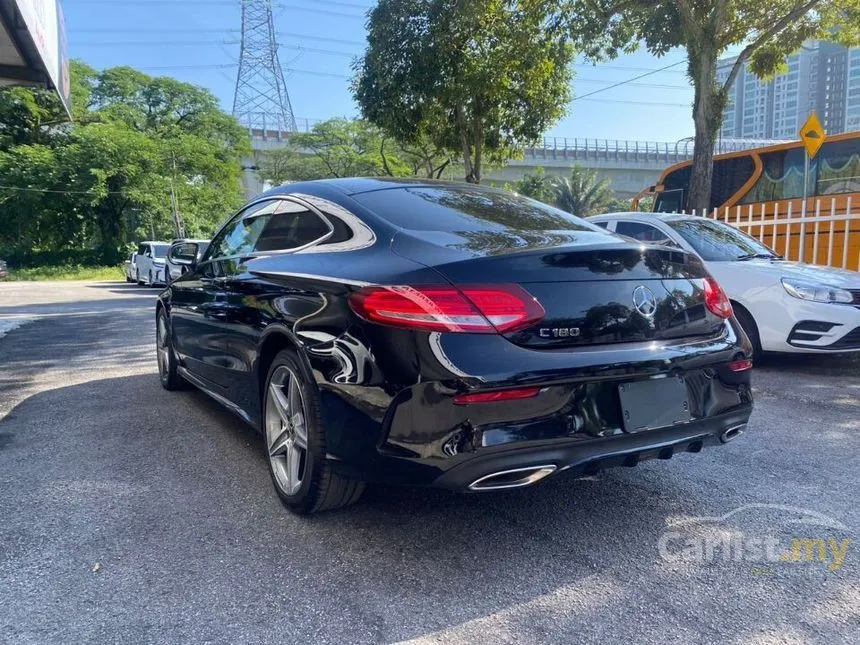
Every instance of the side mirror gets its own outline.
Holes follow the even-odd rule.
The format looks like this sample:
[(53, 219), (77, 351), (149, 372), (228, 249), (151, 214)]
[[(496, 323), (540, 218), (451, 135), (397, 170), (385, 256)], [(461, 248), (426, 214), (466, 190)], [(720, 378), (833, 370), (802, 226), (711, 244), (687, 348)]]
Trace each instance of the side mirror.
[(192, 242), (178, 242), (171, 245), (168, 251), (168, 261), (175, 265), (192, 268), (197, 265), (199, 250), (199, 244)]

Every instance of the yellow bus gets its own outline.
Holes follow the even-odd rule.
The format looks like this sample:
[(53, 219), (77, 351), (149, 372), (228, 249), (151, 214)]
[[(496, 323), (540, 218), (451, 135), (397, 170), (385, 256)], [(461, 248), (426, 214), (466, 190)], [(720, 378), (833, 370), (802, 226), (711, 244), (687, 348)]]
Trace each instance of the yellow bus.
[[(716, 217), (744, 228), (746, 232), (761, 239), (791, 259), (858, 270), (860, 262), (860, 131), (827, 137), (816, 157), (811, 160), (806, 178), (806, 202), (804, 206), (805, 149), (799, 141), (715, 156), (711, 196), (707, 216)], [(692, 161), (672, 165), (662, 173), (658, 184), (645, 190), (634, 199), (633, 208), (637, 209), (642, 195), (653, 194), (655, 212), (684, 212), (688, 193)]]

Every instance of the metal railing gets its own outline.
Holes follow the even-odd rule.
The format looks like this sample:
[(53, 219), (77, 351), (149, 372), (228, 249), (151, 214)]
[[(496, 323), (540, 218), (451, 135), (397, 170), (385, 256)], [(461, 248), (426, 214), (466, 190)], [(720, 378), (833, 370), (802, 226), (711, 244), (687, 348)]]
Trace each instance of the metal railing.
[[(690, 159), (693, 155), (694, 141), (687, 139), (670, 142), (556, 137), (544, 137), (538, 146), (530, 147), (524, 151), (527, 158), (554, 158), (656, 161), (670, 163)], [(715, 146), (714, 154), (737, 152), (787, 142), (781, 140), (777, 141), (729, 139), (718, 141)]]
[(711, 219), (718, 220), (737, 228), (765, 244), (786, 259), (837, 268), (860, 270), (860, 204), (852, 204), (851, 196), (839, 198), (819, 198), (742, 206), (691, 213)]
[[(624, 155), (632, 155), (660, 160), (683, 159), (691, 159), (693, 152), (693, 140), (685, 139), (674, 142), (669, 142), (559, 137), (543, 137), (537, 146), (526, 147), (526, 154), (533, 156), (560, 155), (564, 157), (593, 156), (622, 159)], [(786, 142), (782, 140), (721, 139), (716, 143), (714, 154), (736, 152)], [(265, 139), (286, 140), (291, 133), (267, 127), (248, 128), (252, 137)], [(310, 132), (316, 124), (321, 123), (322, 119), (295, 117), (296, 131), (300, 133)]]

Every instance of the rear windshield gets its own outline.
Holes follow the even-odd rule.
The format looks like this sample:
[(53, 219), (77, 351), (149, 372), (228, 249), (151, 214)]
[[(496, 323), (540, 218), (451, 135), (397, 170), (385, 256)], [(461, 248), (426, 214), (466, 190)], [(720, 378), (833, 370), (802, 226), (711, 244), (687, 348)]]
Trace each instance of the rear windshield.
[(419, 187), (382, 190), (353, 195), (354, 199), (394, 225), (404, 229), (420, 231), (477, 231), (486, 230), (551, 231), (570, 230), (607, 232), (602, 229), (563, 211), (534, 200), (511, 193), (467, 187), (447, 187)]

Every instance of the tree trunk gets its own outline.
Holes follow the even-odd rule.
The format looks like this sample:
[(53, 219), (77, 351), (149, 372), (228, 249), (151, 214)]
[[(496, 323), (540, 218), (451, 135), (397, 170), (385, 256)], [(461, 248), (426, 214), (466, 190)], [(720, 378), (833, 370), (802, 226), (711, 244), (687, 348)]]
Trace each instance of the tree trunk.
[(480, 184), (482, 176), (482, 167), (483, 145), (484, 144), (482, 115), (483, 111), (483, 102), (480, 96), (475, 98), (474, 107), (474, 113), (473, 117), (474, 121), (473, 127), (471, 130), (475, 152), (475, 158), (473, 167), (474, 183)]
[(690, 58), (690, 70), (694, 78), (695, 89), (693, 111), (695, 131), (693, 160), (688, 194), (686, 198), (686, 210), (709, 210), (711, 206), (710, 202), (713, 168), (713, 156), (716, 137), (721, 123), (724, 100), (724, 94), (716, 85), (716, 52), (708, 47), (702, 47), (701, 43), (697, 43), (697, 51), (687, 51)]
[(475, 178), (475, 171), (472, 159), (472, 152), (469, 129), (465, 115), (465, 111), (462, 105), (458, 105), (455, 109), (455, 115), (460, 136), (463, 154), (464, 167), (466, 172), (465, 181), (469, 183), (478, 183)]

